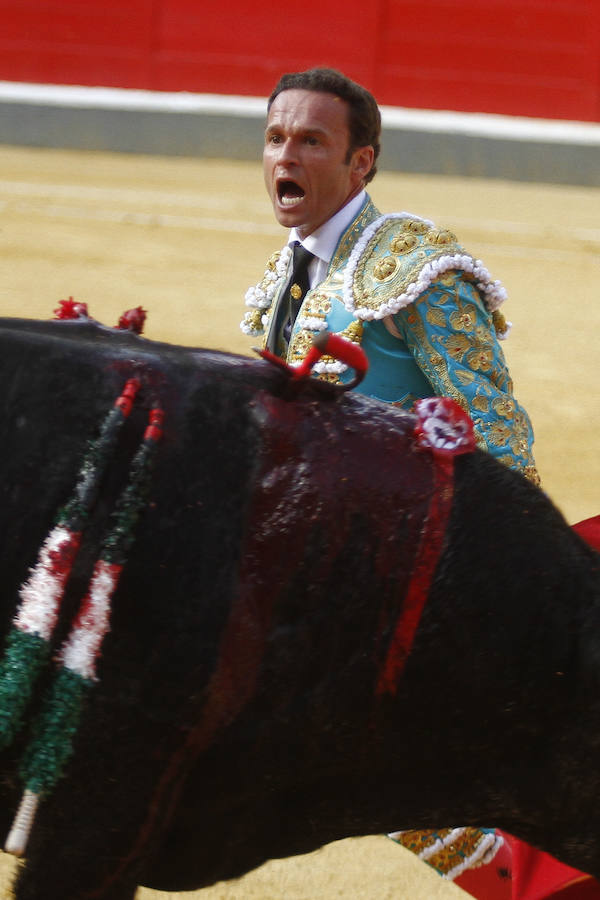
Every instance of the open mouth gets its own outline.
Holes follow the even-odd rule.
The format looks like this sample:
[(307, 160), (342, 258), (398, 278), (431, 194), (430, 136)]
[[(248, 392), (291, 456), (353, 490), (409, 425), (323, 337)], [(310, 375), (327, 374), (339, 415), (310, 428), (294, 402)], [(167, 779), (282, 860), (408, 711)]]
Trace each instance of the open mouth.
[(296, 183), (290, 180), (282, 180), (277, 185), (277, 194), (279, 202), (284, 206), (291, 207), (296, 205), (301, 202), (305, 195), (305, 191)]

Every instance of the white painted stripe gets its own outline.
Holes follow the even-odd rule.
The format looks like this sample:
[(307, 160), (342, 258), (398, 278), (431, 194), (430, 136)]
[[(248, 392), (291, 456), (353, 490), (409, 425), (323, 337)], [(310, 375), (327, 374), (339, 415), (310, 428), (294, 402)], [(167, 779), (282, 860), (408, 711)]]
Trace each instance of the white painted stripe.
[[(452, 217), (451, 226), (456, 232), (468, 229), (480, 232), (482, 229), (486, 231), (517, 235), (526, 235), (535, 239), (548, 240), (548, 223), (538, 224), (506, 220), (497, 220), (485, 217), (479, 219), (456, 216)], [(561, 220), (550, 231), (557, 236), (560, 236), (561, 240), (570, 239), (588, 242), (600, 242), (600, 228), (591, 228), (568, 224)]]
[[(266, 113), (266, 98), (177, 92), (160, 92), (130, 89), (24, 83), (0, 81), (0, 102), (78, 108), (233, 116), (242, 118), (263, 119)], [(469, 113), (381, 106), (383, 127), (394, 130), (421, 131), (508, 140), (573, 145), (600, 146), (600, 124), (565, 120), (553, 120), (482, 113)]]
[(589, 266), (595, 268), (600, 268), (600, 257), (594, 252), (584, 255), (581, 247), (575, 246), (571, 249), (565, 247), (556, 249), (549, 247), (543, 247), (527, 245), (506, 244), (498, 242), (487, 242), (483, 240), (476, 240), (476, 247), (477, 253), (483, 256), (508, 257), (529, 261), (538, 260), (545, 260), (552, 264), (562, 263), (573, 265), (576, 260), (579, 267)]
[(463, 113), (448, 111), (436, 111), (385, 107), (381, 107), (383, 125), (389, 129), (452, 134), (506, 140), (560, 144), (600, 146), (600, 124), (562, 120), (551, 120), (480, 113)]
[[(125, 225), (159, 226), (170, 228), (180, 228), (206, 230), (243, 234), (258, 234), (282, 238), (283, 234), (282, 229), (274, 225), (262, 224), (249, 221), (222, 219), (207, 216), (179, 215), (112, 209), (96, 207), (85, 207), (72, 205), (48, 204), (40, 205), (23, 201), (16, 201), (9, 206), (13, 212), (49, 218), (65, 218), (79, 220), (102, 221)], [(9, 204), (0, 201), (0, 208), (7, 209)]]
[[(103, 221), (126, 225), (209, 230), (235, 234), (261, 234), (284, 240), (284, 231), (275, 223), (255, 221), (253, 206), (247, 218), (219, 217), (203, 214), (204, 210), (217, 211), (222, 205), (224, 213), (229, 210), (229, 204), (223, 196), (192, 195), (166, 191), (58, 184), (39, 182), (13, 182), (0, 180), (0, 210), (39, 217)], [(600, 229), (560, 223), (560, 245), (546, 247), (549, 237), (546, 226), (532, 223), (486, 218), (454, 217), (449, 225), (458, 233), (468, 230), (474, 233), (469, 242), (477, 241), (478, 253), (483, 249), (518, 256), (569, 260), (574, 253), (581, 253), (581, 246), (567, 247), (565, 241), (584, 242), (590, 249), (588, 263), (600, 265), (596, 244), (600, 250)], [(158, 204), (165, 208), (179, 207), (191, 211), (187, 213), (169, 213), (144, 209), (144, 204)], [(498, 236), (525, 237), (528, 243), (511, 245), (490, 241)], [(89, 205), (89, 201), (98, 201), (102, 206)], [(538, 242), (544, 246), (532, 246)]]
[(189, 113), (231, 115), (249, 118), (265, 118), (267, 98), (246, 97), (227, 95), (199, 94), (184, 92), (161, 92), (131, 89), (7, 82), (0, 80), (0, 102), (85, 108), (172, 113)]
[(271, 206), (266, 196), (264, 201), (253, 200), (247, 196), (241, 198), (236, 194), (217, 190), (212, 192), (201, 188), (184, 193), (171, 190), (148, 189), (144, 187), (134, 188), (106, 185), (102, 186), (85, 184), (63, 184), (55, 182), (29, 182), (0, 179), (0, 196), (27, 197), (46, 199), (76, 200), (80, 202), (100, 201), (137, 208), (143, 205), (158, 205), (162, 207), (177, 207), (199, 211), (209, 210), (225, 214), (235, 212), (239, 213), (242, 206), (244, 213), (254, 218), (271, 214)]

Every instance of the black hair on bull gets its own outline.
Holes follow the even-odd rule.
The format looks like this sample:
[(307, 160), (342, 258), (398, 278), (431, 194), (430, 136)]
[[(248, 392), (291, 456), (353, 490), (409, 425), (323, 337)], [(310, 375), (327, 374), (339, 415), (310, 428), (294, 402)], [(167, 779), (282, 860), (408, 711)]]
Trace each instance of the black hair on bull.
[[(17, 606), (18, 594), (56, 512), (70, 490), (85, 449), (127, 378), (141, 379), (140, 397), (123, 429), (76, 562), (53, 640), (57, 646), (67, 634), (151, 406), (158, 400), (165, 411), (165, 425), (146, 509), (112, 603), (111, 624), (65, 774), (39, 808), (15, 894), (17, 900), (131, 900), (139, 883), (161, 890), (190, 890), (243, 873), (266, 859), (305, 852), (337, 838), (407, 828), (461, 824), (499, 825), (599, 877), (596, 749), (600, 730), (596, 638), (588, 632), (600, 602), (598, 556), (577, 537), (542, 492), (479, 451), (456, 459), (453, 504), (442, 553), (410, 656), (395, 693), (377, 694), (378, 674), (406, 594), (434, 483), (434, 461), (413, 442), (414, 417), (357, 395), (333, 396), (310, 384), (290, 393), (286, 375), (263, 361), (159, 344), (88, 322), (3, 321), (0, 326), (2, 384), (0, 486), (2, 621), (6, 631)], [(3, 823), (7, 831), (22, 790), (17, 768), (42, 696), (42, 684), (31, 702), (21, 734), (0, 756)]]

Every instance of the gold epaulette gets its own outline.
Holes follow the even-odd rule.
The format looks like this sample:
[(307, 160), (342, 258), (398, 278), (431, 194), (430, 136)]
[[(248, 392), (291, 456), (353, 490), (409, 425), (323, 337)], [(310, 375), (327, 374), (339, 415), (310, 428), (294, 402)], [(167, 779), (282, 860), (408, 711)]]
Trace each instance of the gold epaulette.
[(481, 292), (489, 310), (494, 311), (506, 298), (506, 292), (499, 281), (493, 281), (483, 263), (466, 253), (450, 230), (436, 227), (432, 222), (404, 213), (381, 216), (367, 228), (353, 250), (345, 273), (344, 290), (344, 302), (347, 309), (362, 320), (382, 319), (398, 311), (418, 299), (440, 276), (451, 270), (460, 270), (473, 280)]

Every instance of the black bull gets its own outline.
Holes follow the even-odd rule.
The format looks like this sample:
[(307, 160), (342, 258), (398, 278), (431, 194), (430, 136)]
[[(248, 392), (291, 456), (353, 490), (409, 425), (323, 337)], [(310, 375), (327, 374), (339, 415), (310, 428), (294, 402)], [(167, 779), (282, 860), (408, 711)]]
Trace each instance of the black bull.
[[(376, 691), (384, 658), (414, 570), (415, 551), (432, 489), (432, 457), (414, 446), (414, 417), (353, 394), (334, 398), (308, 386), (291, 396), (286, 375), (266, 362), (159, 344), (88, 322), (3, 321), (1, 325), (2, 410), (0, 487), (2, 622), (5, 631), (17, 609), (19, 589), (70, 490), (89, 441), (126, 380), (134, 374), (143, 382), (138, 402), (122, 432), (64, 598), (54, 641), (58, 647), (80, 600), (151, 404), (159, 399), (167, 414), (147, 506), (112, 606), (111, 628), (64, 776), (39, 808), (16, 891), (17, 898), (130, 900), (138, 883), (170, 891), (190, 890), (240, 875), (268, 859), (306, 852), (334, 839), (406, 828), (471, 824), (498, 825), (598, 877), (600, 873), (600, 610), (599, 557), (576, 536), (542, 493), (480, 451), (456, 459), (454, 499), (441, 554), (408, 662), (395, 690)], [(3, 830), (7, 832), (22, 792), (17, 766), (28, 737), (28, 724), (0, 757)], [(29, 704), (28, 723), (34, 721), (42, 687)]]

